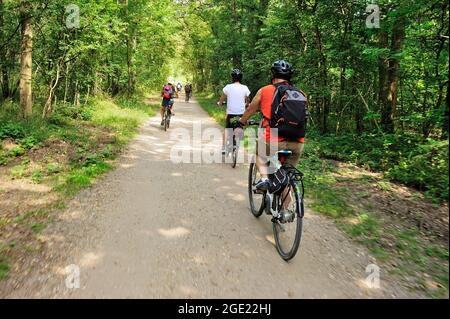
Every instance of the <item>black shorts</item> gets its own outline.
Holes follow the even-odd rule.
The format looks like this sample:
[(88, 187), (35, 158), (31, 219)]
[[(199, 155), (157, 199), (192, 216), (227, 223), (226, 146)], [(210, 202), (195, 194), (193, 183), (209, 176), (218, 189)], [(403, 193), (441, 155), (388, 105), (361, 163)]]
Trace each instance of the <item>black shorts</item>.
[(174, 99), (163, 99), (162, 102), (162, 107), (173, 106), (174, 102)]
[(226, 118), (226, 128), (234, 128), (232, 124), (231, 123), (231, 119), (236, 118), (240, 118), (244, 115), (243, 114), (239, 115), (234, 115), (228, 114)]

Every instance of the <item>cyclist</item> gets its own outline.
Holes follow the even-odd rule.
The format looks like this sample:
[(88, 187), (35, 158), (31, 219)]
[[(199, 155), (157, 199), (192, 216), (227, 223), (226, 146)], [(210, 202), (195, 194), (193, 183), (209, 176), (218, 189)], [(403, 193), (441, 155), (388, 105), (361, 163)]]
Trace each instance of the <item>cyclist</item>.
[(217, 103), (218, 105), (222, 105), (226, 98), (227, 103), (226, 130), (225, 128), (223, 136), (222, 154), (225, 155), (226, 152), (225, 147), (225, 142), (228, 138), (227, 129), (233, 128), (231, 121), (234, 118), (240, 118), (244, 114), (245, 108), (249, 100), (250, 92), (249, 88), (241, 83), (243, 77), (243, 73), (238, 69), (234, 69), (231, 73), (231, 76), (233, 83), (228, 85), (224, 87), (223, 92), (220, 99)]
[[(304, 138), (299, 138), (295, 140), (288, 139), (281, 136), (271, 136), (271, 132), (269, 123), (272, 113), (272, 104), (276, 90), (276, 85), (285, 84), (290, 84), (291, 79), (294, 71), (290, 63), (284, 60), (280, 60), (273, 63), (271, 70), (272, 74), (272, 83), (261, 88), (257, 93), (244, 114), (239, 121), (241, 125), (245, 126), (250, 117), (257, 111), (261, 111), (263, 118), (262, 128), (265, 128), (264, 136), (259, 136), (257, 142), (256, 165), (261, 175), (262, 179), (255, 187), (261, 191), (265, 191), (269, 188), (267, 157), (273, 154), (277, 151), (287, 149), (292, 151), (292, 156), (285, 163), (295, 166), (297, 165), (304, 148)], [(270, 147), (271, 141), (278, 142), (277, 149), (274, 149), (274, 146)], [(265, 155), (260, 153), (265, 151)]]
[(177, 92), (180, 93), (182, 89), (182, 85), (179, 81), (177, 84)]
[(185, 89), (186, 101), (187, 99), (188, 103), (191, 96), (192, 92), (192, 87), (190, 83), (191, 82), (187, 82), (184, 87)]
[(169, 106), (172, 115), (174, 116), (175, 114), (173, 111), (174, 99), (175, 95), (178, 99), (178, 94), (174, 85), (174, 81), (173, 77), (169, 77), (167, 81), (167, 84), (163, 86), (161, 93), (162, 101), (162, 106), (160, 111), (161, 115), (161, 126), (165, 125), (164, 124), (164, 116), (165, 108)]

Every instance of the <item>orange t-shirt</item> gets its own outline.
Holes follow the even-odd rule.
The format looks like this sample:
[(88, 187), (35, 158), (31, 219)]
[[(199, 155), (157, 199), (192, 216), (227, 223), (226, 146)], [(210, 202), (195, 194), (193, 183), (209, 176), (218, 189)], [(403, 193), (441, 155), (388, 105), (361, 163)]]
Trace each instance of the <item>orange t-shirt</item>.
[[(274, 85), (271, 84), (266, 86), (261, 89), (261, 98), (260, 105), (261, 111), (264, 117), (263, 122), (261, 126), (266, 128), (265, 136), (266, 134), (266, 142), (271, 140), (270, 134), (270, 130), (269, 121), (271, 118), (272, 105), (273, 99), (276, 89)], [(287, 139), (280, 137), (276, 139), (280, 142), (284, 141)], [(299, 138), (297, 142), (304, 143), (305, 138)]]

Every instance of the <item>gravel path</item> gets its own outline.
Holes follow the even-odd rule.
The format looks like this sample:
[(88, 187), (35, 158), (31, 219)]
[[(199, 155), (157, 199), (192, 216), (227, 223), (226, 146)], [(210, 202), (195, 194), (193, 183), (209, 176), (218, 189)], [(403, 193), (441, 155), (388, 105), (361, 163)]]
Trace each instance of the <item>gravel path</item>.
[[(117, 169), (98, 181), (95, 186), (82, 192), (73, 200), (57, 222), (44, 232), (43, 238), (49, 246), (45, 261), (23, 280), (11, 284), (14, 288), (6, 297), (87, 298), (399, 298), (416, 297), (381, 269), (381, 289), (369, 289), (365, 284), (366, 266), (376, 262), (365, 249), (350, 242), (329, 220), (307, 209), (301, 246), (298, 255), (289, 264), (281, 260), (274, 247), (270, 220), (266, 215), (256, 220), (249, 211), (246, 191), (247, 165), (240, 165), (235, 169), (223, 164), (175, 164), (169, 159), (170, 151), (175, 143), (169, 137), (182, 127), (192, 133), (194, 122), (205, 128), (219, 126), (195, 103), (177, 102), (171, 129), (166, 133), (160, 128), (159, 117), (152, 118), (143, 125), (140, 134), (132, 143), (118, 161)], [(67, 289), (65, 267), (72, 263), (80, 268), (80, 289)], [(186, 143), (185, 149), (193, 147)]]

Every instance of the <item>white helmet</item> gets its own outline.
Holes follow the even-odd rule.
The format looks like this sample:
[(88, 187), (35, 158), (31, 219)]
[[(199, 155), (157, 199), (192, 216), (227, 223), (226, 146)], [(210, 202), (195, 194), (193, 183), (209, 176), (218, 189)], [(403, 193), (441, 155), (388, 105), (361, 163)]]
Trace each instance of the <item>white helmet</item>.
[(167, 79), (169, 85), (170, 84), (174, 84), (174, 82), (175, 82), (173, 77), (170, 77)]

